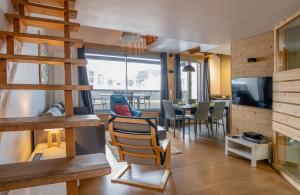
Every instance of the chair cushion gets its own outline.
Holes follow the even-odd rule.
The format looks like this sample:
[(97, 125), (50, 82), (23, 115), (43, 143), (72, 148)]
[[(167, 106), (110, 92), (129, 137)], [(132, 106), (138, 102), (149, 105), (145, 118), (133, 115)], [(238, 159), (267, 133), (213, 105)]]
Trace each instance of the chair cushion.
[(131, 112), (130, 111), (129, 106), (127, 105), (116, 104), (115, 106), (114, 104), (114, 109), (117, 115), (126, 116), (132, 116)]

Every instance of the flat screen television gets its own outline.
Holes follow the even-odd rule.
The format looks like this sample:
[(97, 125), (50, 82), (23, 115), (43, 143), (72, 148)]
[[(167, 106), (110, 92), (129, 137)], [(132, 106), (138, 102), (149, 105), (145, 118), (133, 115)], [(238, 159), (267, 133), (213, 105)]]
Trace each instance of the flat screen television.
[(232, 103), (238, 105), (243, 105), (263, 108), (272, 109), (272, 77), (252, 77), (250, 78), (236, 78), (232, 79)]

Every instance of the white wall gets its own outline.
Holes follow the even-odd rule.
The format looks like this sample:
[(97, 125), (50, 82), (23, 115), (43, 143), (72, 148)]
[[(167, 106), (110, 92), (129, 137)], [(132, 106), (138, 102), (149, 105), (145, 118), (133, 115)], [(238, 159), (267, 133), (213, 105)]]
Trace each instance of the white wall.
[[(46, 92), (42, 91), (10, 91), (6, 105), (6, 109), (4, 113), (0, 113), (1, 117), (23, 117), (36, 116), (40, 114), (45, 110), (46, 106)], [(0, 164), (14, 163), (15, 162), (26, 161), (31, 153), (31, 136), (29, 131), (25, 131), (23, 132), (16, 132), (2, 133), (0, 137)], [(14, 83), (37, 83), (38, 79), (38, 65), (26, 65), (19, 65), (16, 72)], [(11, 29), (8, 24), (5, 20), (4, 13), (8, 12), (12, 12), (11, 1), (9, 0), (0, 0), (0, 29), (3, 30)], [(31, 44), (24, 44), (24, 48), (21, 53), (24, 54), (37, 54), (37, 47)], [(0, 50), (1, 54), (6, 52), (6, 44), (0, 44)], [(0, 89), (0, 95), (2, 95), (4, 91)], [(31, 33), (32, 32), (37, 30), (30, 29)]]

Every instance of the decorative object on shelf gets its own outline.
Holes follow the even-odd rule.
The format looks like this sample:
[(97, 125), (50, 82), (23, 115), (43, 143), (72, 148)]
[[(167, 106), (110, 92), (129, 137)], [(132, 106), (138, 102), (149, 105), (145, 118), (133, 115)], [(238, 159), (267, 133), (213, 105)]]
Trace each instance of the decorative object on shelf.
[(61, 143), (61, 131), (65, 129), (61, 128), (56, 128), (54, 129), (45, 129), (46, 132), (48, 132), (48, 147), (55, 146), (60, 147)]

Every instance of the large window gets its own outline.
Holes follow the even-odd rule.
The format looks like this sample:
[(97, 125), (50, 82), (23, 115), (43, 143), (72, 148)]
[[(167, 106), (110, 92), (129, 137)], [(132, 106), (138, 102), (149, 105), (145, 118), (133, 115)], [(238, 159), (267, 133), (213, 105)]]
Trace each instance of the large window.
[[(193, 62), (190, 64), (194, 67), (195, 71), (190, 73), (184, 72), (183, 71), (184, 66), (181, 66), (181, 81), (182, 95), (182, 99), (198, 99), (199, 83), (200, 71), (199, 73), (201, 64)], [(189, 62), (184, 62), (180, 64), (186, 64)]]
[(109, 99), (111, 94), (122, 94), (127, 98), (132, 107), (139, 109), (160, 109), (160, 74), (161, 68), (159, 59), (150, 58), (119, 56), (96, 54), (87, 53), (86, 55), (88, 62), (88, 67), (87, 65), (89, 80), (90, 84), (94, 86), (94, 90), (92, 94), (95, 110), (98, 111), (109, 110), (110, 104)]

